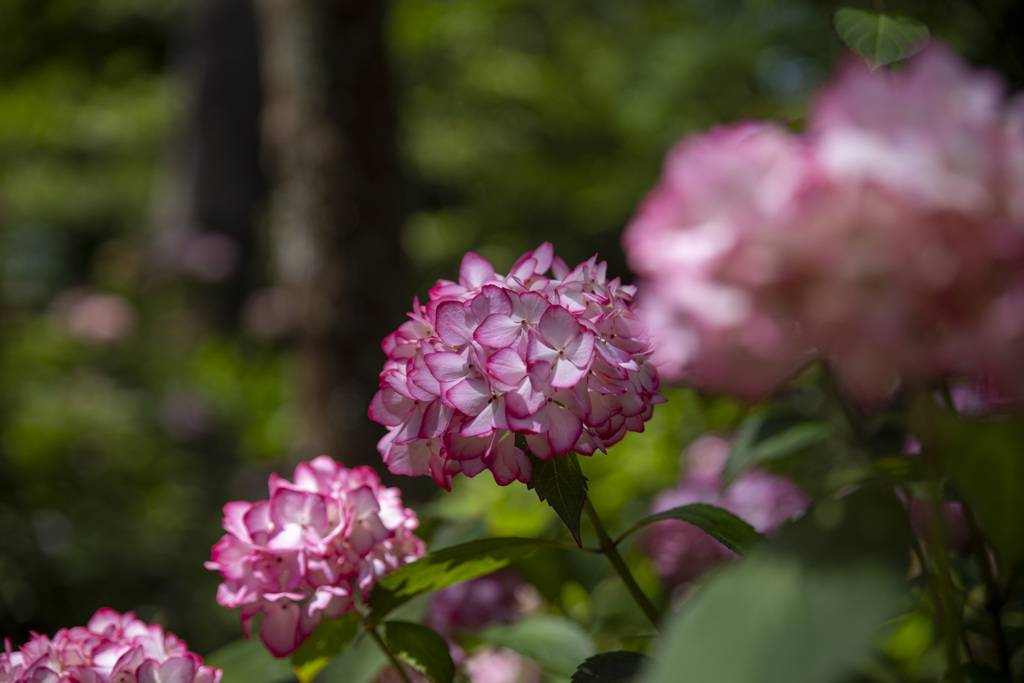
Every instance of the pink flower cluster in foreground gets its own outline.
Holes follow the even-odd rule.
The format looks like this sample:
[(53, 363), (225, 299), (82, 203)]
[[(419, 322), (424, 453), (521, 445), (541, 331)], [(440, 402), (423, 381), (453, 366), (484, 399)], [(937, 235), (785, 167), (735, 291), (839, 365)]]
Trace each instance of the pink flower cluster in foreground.
[(460, 472), (472, 477), (488, 468), (500, 485), (530, 480), (531, 465), (525, 451), (516, 445), (515, 434), (525, 435), (526, 449), (541, 460), (572, 451), (588, 456), (621, 440), (627, 431), (640, 431), (659, 401), (656, 372), (648, 360), (652, 350), (646, 329), (631, 308), (634, 288), (606, 278), (606, 264), (593, 257), (572, 269), (553, 255), (552, 244), (546, 243), (518, 259), (508, 275), (497, 275), (489, 262), (472, 252), (463, 257), (458, 282), (440, 280), (430, 291), (427, 305), (416, 302), (407, 322), (382, 342), (388, 358), (381, 374), (381, 388), (370, 405), (369, 416), (390, 430), (378, 446), (391, 472), (412, 475), (431, 474), (438, 485), (450, 489), (452, 476)]
[(419, 525), (414, 511), (402, 507), (399, 489), (383, 487), (376, 473), (369, 467), (346, 468), (325, 455), (296, 467), (294, 483), (272, 474), (269, 481), (270, 500), (227, 503), (222, 527), (228, 532), (214, 547), (207, 568), (219, 571), (224, 580), (217, 592), (217, 603), (229, 608), (240, 607), (242, 624), (248, 638), (255, 614), (263, 613), (259, 636), (270, 652), (279, 657), (291, 653), (310, 635), (323, 616), (335, 618), (353, 609), (356, 593), (364, 600), (378, 578), (426, 553), (424, 543), (411, 532)]
[(831, 359), (846, 389), (863, 401), (884, 398), (899, 381), (918, 381), (937, 376), (989, 376), (1019, 394), (1024, 385), (1024, 129), (1024, 100), (1006, 101), (1003, 84), (994, 74), (970, 68), (944, 46), (931, 46), (900, 69), (870, 71), (860, 62), (850, 62), (819, 96), (809, 112), (806, 134), (795, 134), (778, 125), (746, 122), (682, 140), (667, 156), (662, 179), (628, 227), (624, 242), (633, 269), (646, 279), (640, 293), (661, 346), (655, 360), (665, 376), (684, 377), (709, 388), (754, 397), (768, 392), (812, 352)]
[[(657, 513), (692, 503), (706, 503), (728, 510), (748, 523), (758, 532), (770, 534), (786, 522), (802, 514), (810, 504), (811, 498), (786, 478), (756, 469), (747, 469), (727, 488), (723, 489), (721, 476), (730, 448), (730, 441), (711, 435), (699, 438), (686, 450), (687, 475), (677, 488), (660, 493), (653, 502), (652, 512)], [(647, 547), (652, 557), (655, 571), (667, 585), (677, 586), (694, 580), (717, 565), (736, 556), (733, 552), (697, 527), (682, 521), (666, 520), (651, 525), (646, 536)]]
[(102, 608), (95, 613), (86, 626), (61, 629), (52, 637), (36, 634), (15, 652), (7, 639), (5, 652), (0, 653), (0, 683), (201, 683), (218, 683), (222, 674), (221, 670), (204, 666), (201, 658), (188, 650), (186, 643), (157, 625), (148, 625), (137, 619), (132, 611), (122, 614), (108, 608)]

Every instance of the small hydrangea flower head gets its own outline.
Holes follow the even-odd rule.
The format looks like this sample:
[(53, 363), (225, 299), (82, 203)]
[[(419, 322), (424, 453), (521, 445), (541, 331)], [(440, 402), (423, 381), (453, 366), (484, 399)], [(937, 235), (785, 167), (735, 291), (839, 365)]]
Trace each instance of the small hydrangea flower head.
[(519, 619), (523, 614), (536, 606), (539, 600), (530, 586), (513, 570), (500, 570), (491, 574), (455, 584), (433, 593), (425, 621), (428, 626), (443, 635), (450, 636), (459, 632), (473, 632), (493, 624), (510, 624)]
[(430, 290), (427, 305), (415, 301), (408, 320), (382, 342), (387, 359), (380, 377), (380, 389), (371, 402), (369, 416), (389, 429), (378, 446), (391, 472), (410, 475), (430, 474), (438, 485), (450, 490), (452, 477), (460, 472), (471, 477), (487, 469), (499, 484), (530, 480), (531, 464), (526, 451), (543, 460), (572, 451), (588, 456), (620, 441), (627, 431), (642, 431), (656, 404), (664, 400), (658, 393), (658, 376), (649, 361), (653, 349), (644, 324), (632, 309), (634, 288), (606, 276), (606, 264), (593, 257), (571, 270), (546, 243), (519, 258), (507, 275), (498, 275), (489, 262), (473, 252), (464, 257), (457, 282), (441, 280)]
[(260, 639), (272, 654), (281, 658), (296, 650), (325, 616), (335, 618), (353, 609), (357, 597), (365, 599), (378, 578), (426, 553), (424, 543), (412, 533), (419, 523), (414, 511), (403, 507), (399, 490), (384, 487), (371, 467), (347, 468), (325, 455), (296, 467), (293, 482), (271, 474), (268, 499), (252, 503), (240, 501), (225, 505), (223, 527), (227, 532), (214, 547), (207, 568), (219, 571), (223, 579), (216, 597), (221, 606), (241, 609), (242, 626), (248, 638), (254, 617), (261, 613)]
[(539, 664), (524, 657), (515, 651), (505, 648), (483, 647), (468, 655), (461, 663), (460, 667), (467, 679), (476, 683), (541, 683), (544, 679), (543, 672)]
[(149, 625), (137, 619), (132, 611), (122, 614), (108, 608), (102, 608), (95, 613), (86, 626), (61, 629), (53, 637), (37, 634), (15, 651), (8, 639), (5, 643), (5, 651), (0, 653), (0, 683), (206, 683), (219, 683), (222, 671), (204, 665), (201, 658), (188, 650), (186, 643), (157, 625)]
[(898, 68), (870, 70), (860, 62), (849, 62), (813, 102), (804, 135), (770, 124), (740, 123), (684, 139), (667, 155), (663, 176), (627, 228), (623, 241), (631, 266), (642, 278), (640, 299), (660, 348), (654, 359), (666, 376), (753, 399), (770, 392), (813, 354), (828, 359), (849, 395), (867, 403), (886, 399), (899, 383), (982, 374), (1000, 378), (1009, 394), (1024, 388), (1024, 286), (1024, 200), (1024, 106), (1007, 102), (999, 77), (970, 67), (942, 45), (933, 45)]
[[(686, 451), (687, 475), (676, 488), (660, 493), (653, 502), (652, 514), (694, 503), (705, 503), (725, 509), (744, 520), (760, 533), (771, 534), (786, 522), (802, 514), (810, 503), (810, 498), (788, 479), (757, 469), (746, 470), (727, 488), (722, 487), (721, 474), (731, 446), (730, 441), (717, 436), (706, 435), (693, 442)], [(693, 581), (714, 567), (735, 557), (735, 553), (697, 527), (682, 521), (666, 520), (652, 524), (646, 535), (646, 544), (653, 561), (655, 571), (668, 586), (678, 586)]]
[(487, 626), (511, 624), (540, 605), (540, 595), (513, 570), (505, 569), (467, 581), (455, 584), (434, 593), (424, 623), (450, 640), (449, 646), (458, 670), (474, 683), (540, 683), (542, 672), (538, 664), (509, 649), (483, 645), (468, 653), (453, 639), (462, 634), (474, 635)]

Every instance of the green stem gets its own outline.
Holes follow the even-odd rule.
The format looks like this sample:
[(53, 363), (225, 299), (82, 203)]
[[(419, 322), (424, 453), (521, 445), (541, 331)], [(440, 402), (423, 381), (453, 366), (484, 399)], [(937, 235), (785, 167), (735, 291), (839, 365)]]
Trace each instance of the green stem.
[(992, 617), (995, 640), (1001, 669), (1008, 677), (1011, 673), (1008, 648), (1001, 617), (1002, 598), (992, 568), (982, 532), (976, 516), (973, 510), (966, 502), (962, 502), (962, 508), (970, 530), (972, 551), (979, 566), (986, 589), (986, 606)]
[[(920, 566), (921, 574), (931, 583), (929, 576), (930, 571), (927, 563), (925, 554), (916, 533), (910, 533), (911, 545), (912, 550), (917, 559)], [(902, 492), (906, 510), (908, 517), (910, 516), (911, 505), (913, 501), (913, 497), (908, 487), (904, 485), (897, 486)], [(908, 518), (908, 524), (912, 524)]]
[(585, 552), (592, 554), (604, 554), (604, 550), (601, 548), (595, 548), (587, 546), (578, 546), (574, 543), (567, 543), (553, 542), (551, 546), (565, 550)]
[(837, 405), (855, 441), (862, 447), (865, 443), (865, 437), (861, 418), (847, 401), (843, 394), (838, 381), (831, 366), (827, 360), (822, 360), (821, 365), (827, 393), (835, 405)]
[(633, 598), (657, 631), (660, 616), (657, 610), (640, 588), (604, 527), (590, 501), (589, 496), (584, 498), (584, 509), (598, 536), (601, 548), (626, 586)]
[(946, 515), (942, 485), (942, 473), (941, 455), (936, 442), (936, 436), (928, 413), (931, 401), (927, 393), (921, 391), (917, 399), (922, 406), (921, 433), (917, 434), (921, 445), (921, 464), (925, 472), (928, 489), (928, 524), (929, 538), (928, 549), (931, 561), (931, 576), (939, 625), (944, 641), (948, 676), (950, 681), (957, 683), (964, 680), (960, 666), (960, 636), (962, 629), (952, 577), (952, 570), (949, 560), (946, 539)]
[(376, 627), (360, 610), (356, 609), (354, 611), (365, 630), (383, 653), (384, 653), (392, 667), (397, 671), (404, 683), (412, 683), (402, 664), (386, 644), (377, 631)]
[(945, 644), (947, 667), (950, 680), (955, 682), (963, 680), (960, 674), (959, 631), (959, 620), (945, 538), (945, 512), (939, 478), (930, 472), (928, 481), (929, 489), (928, 501), (929, 543), (937, 610)]

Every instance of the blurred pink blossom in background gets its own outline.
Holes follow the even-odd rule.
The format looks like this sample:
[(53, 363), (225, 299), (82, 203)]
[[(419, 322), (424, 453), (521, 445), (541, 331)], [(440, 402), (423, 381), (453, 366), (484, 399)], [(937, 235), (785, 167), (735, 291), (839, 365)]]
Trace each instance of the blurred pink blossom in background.
[(217, 592), (217, 603), (229, 608), (241, 607), (241, 620), (247, 637), (256, 614), (263, 614), (259, 637), (272, 654), (280, 657), (291, 653), (310, 635), (323, 616), (335, 618), (354, 609), (357, 596), (364, 600), (379, 577), (425, 554), (425, 544), (411, 532), (419, 525), (414, 511), (403, 507), (398, 488), (384, 488), (375, 472), (369, 467), (346, 468), (325, 455), (296, 467), (294, 483), (272, 474), (269, 482), (270, 498), (254, 503), (239, 501), (226, 504), (223, 525), (227, 533), (214, 547), (207, 568), (219, 571), (224, 580)]
[(54, 301), (52, 309), (57, 318), (66, 328), (70, 334), (84, 341), (102, 344), (116, 343), (128, 337), (135, 330), (136, 316), (133, 307), (120, 295), (93, 291), (83, 288), (74, 288), (64, 292)]
[(452, 585), (433, 594), (424, 623), (449, 639), (453, 660), (468, 680), (478, 683), (539, 683), (542, 677), (540, 665), (509, 649), (484, 645), (468, 653), (452, 640), (459, 633), (471, 635), (477, 634), (487, 626), (511, 624), (540, 606), (540, 597), (532, 586), (524, 582), (516, 571), (505, 569), (474, 579)]
[(61, 680), (70, 683), (218, 683), (222, 674), (221, 670), (204, 666), (201, 657), (188, 651), (186, 643), (157, 625), (148, 625), (135, 618), (133, 611), (122, 614), (108, 608), (102, 608), (95, 613), (86, 626), (60, 630), (52, 638), (37, 634), (17, 650), (12, 649), (10, 641), (6, 640), (6, 651), (0, 654), (0, 683), (56, 683)]
[(802, 135), (771, 124), (742, 123), (684, 139), (667, 156), (663, 177), (627, 228), (624, 243), (633, 269), (643, 277), (641, 300), (660, 348), (654, 358), (665, 376), (754, 399), (771, 391), (813, 353), (829, 359), (846, 391), (864, 402), (883, 399), (902, 381), (985, 374), (1019, 393), (1024, 383), (1024, 105), (1007, 102), (998, 76), (971, 68), (945, 47), (934, 44), (900, 69), (870, 71), (862, 62), (849, 62), (815, 100)]
[[(725, 509), (744, 520), (760, 533), (771, 534), (786, 522), (801, 515), (812, 499), (787, 478), (757, 469), (747, 469), (727, 488), (722, 487), (721, 474), (731, 447), (731, 442), (718, 436), (705, 435), (693, 442), (686, 451), (687, 472), (685, 477), (676, 487), (657, 495), (652, 506), (652, 514), (693, 503), (705, 503)], [(656, 572), (668, 586), (679, 586), (694, 580), (712, 568), (737, 555), (697, 527), (682, 521), (664, 520), (652, 524), (646, 535), (646, 544)]]

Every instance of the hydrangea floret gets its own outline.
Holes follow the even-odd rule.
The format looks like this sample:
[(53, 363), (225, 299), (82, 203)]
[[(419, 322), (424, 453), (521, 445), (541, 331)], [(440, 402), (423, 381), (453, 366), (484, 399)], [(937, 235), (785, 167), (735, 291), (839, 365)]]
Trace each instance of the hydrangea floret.
[(308, 637), (324, 616), (336, 618), (352, 610), (357, 599), (365, 599), (378, 578), (426, 553), (424, 542), (412, 533), (419, 523), (414, 511), (403, 507), (399, 489), (383, 487), (377, 474), (370, 467), (347, 468), (326, 455), (296, 466), (293, 482), (272, 474), (269, 481), (269, 499), (253, 503), (240, 501), (225, 504), (223, 526), (227, 532), (214, 547), (207, 568), (219, 571), (223, 579), (218, 589), (217, 602), (226, 608), (240, 607), (243, 629), (248, 638), (256, 614), (262, 614), (259, 637), (270, 652), (279, 657), (289, 655)]
[(1004, 85), (995, 74), (971, 68), (947, 48), (934, 44), (900, 69), (870, 71), (862, 62), (850, 62), (816, 98), (802, 135), (770, 123), (740, 123), (684, 139), (667, 155), (663, 177), (628, 227), (623, 241), (632, 267), (642, 277), (641, 296), (660, 346), (655, 359), (666, 378), (685, 378), (707, 388), (755, 398), (769, 392), (811, 354), (829, 359), (844, 387), (855, 397), (869, 402), (886, 397), (899, 382), (922, 382), (936, 377), (985, 375), (995, 378), (1011, 393), (1024, 387), (1024, 365), (1020, 351), (1024, 333), (1024, 101), (1006, 101)]
[(488, 468), (500, 485), (531, 480), (531, 463), (526, 451), (543, 460), (572, 451), (588, 456), (621, 440), (627, 431), (640, 431), (660, 401), (657, 373), (649, 361), (653, 349), (645, 327), (631, 307), (636, 288), (606, 277), (606, 264), (593, 257), (572, 269), (554, 255), (551, 243), (545, 243), (518, 259), (507, 276), (497, 274), (489, 262), (473, 252), (463, 258), (457, 282), (439, 280), (425, 305), (416, 300), (408, 320), (381, 344), (387, 356), (378, 392), (370, 403), (369, 416), (389, 429), (377, 446), (391, 472), (409, 475), (430, 474), (438, 485), (450, 490), (452, 477), (460, 472), (471, 477)]
[(133, 612), (121, 613), (109, 608), (102, 608), (95, 613), (86, 626), (61, 629), (52, 637), (34, 633), (29, 641), (15, 651), (9, 639), (5, 641), (5, 651), (0, 653), (0, 683), (196, 683), (219, 683), (222, 671), (205, 665), (199, 656), (189, 651), (186, 643), (157, 625), (149, 625), (136, 618)]

